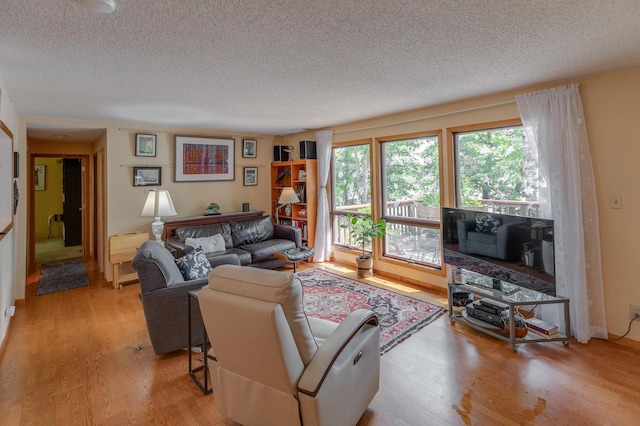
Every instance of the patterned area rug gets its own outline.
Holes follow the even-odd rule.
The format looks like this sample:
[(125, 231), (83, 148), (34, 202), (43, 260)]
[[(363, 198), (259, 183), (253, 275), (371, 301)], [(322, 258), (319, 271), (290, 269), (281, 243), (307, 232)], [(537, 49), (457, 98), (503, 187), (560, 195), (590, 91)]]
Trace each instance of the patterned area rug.
[(71, 289), (90, 285), (84, 264), (82, 259), (67, 260), (44, 264), (41, 267), (40, 277), (38, 286), (37, 295), (43, 295)]
[(381, 328), (381, 355), (417, 331), (431, 322), (443, 313), (444, 309), (430, 303), (383, 289), (330, 272), (319, 269), (311, 269), (297, 274), (301, 280), (304, 287), (304, 296), (305, 312), (310, 316), (340, 322), (351, 312), (360, 308), (369, 309), (376, 313), (379, 319)]

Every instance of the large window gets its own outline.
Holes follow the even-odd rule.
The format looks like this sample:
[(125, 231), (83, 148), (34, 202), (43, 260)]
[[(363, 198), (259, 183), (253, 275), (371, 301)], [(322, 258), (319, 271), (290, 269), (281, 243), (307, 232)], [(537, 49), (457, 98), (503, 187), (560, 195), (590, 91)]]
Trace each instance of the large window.
[(522, 125), (508, 127), (484, 129), (454, 133), (454, 144), (456, 155), (457, 204), (462, 207), (474, 207), (480, 210), (528, 216), (536, 216), (539, 203), (538, 184), (538, 169), (535, 156), (531, 155), (525, 142)]
[(387, 235), (385, 239), (385, 256), (438, 267), (441, 265), (440, 244), (440, 182), (439, 139), (437, 135), (431, 135), (397, 140), (386, 140), (381, 142), (382, 203), (383, 209), (382, 214), (387, 222)]
[[(333, 234), (333, 244), (353, 247), (357, 243), (351, 240), (348, 228), (342, 228), (341, 224), (346, 224), (346, 213), (371, 213), (371, 159), (369, 142), (355, 145), (333, 147), (332, 159), (333, 181), (332, 189), (333, 205), (333, 222), (332, 226)], [(370, 246), (365, 249), (371, 250)]]

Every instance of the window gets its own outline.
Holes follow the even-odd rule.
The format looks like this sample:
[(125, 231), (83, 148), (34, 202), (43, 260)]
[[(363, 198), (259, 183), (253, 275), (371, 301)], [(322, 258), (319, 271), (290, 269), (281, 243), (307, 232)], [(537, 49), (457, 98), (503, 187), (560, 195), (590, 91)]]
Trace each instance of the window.
[(332, 192), (333, 200), (333, 222), (332, 226), (333, 232), (333, 244), (352, 247), (356, 244), (350, 240), (349, 230), (339, 226), (346, 223), (346, 213), (371, 213), (371, 191), (370, 144), (368, 143), (354, 144), (347, 146), (337, 146), (333, 148), (332, 162), (333, 178)]
[(383, 216), (387, 222), (387, 235), (385, 239), (385, 256), (441, 267), (440, 246), (440, 182), (439, 139), (438, 135), (428, 135), (405, 139), (381, 141), (381, 160)]
[(538, 184), (538, 168), (536, 160), (526, 145), (522, 126), (511, 126), (509, 127), (493, 128), (453, 133), (456, 164), (457, 204), (462, 207), (475, 207), (481, 210), (495, 212), (528, 216), (536, 216), (539, 203)]

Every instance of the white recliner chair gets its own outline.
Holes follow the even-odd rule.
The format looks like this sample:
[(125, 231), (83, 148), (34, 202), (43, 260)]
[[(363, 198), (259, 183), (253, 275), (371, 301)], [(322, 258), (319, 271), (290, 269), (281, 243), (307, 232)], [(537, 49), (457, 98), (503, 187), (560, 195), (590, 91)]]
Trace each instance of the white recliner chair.
[(209, 353), (210, 371), (216, 408), (227, 417), (246, 426), (255, 425), (355, 425), (379, 389), (380, 356), (380, 330), (377, 316), (370, 311), (362, 309), (352, 313), (340, 324), (307, 317), (303, 309), (303, 291), (301, 282), (293, 273), (222, 264), (209, 274), (209, 284), (200, 291), (199, 302), (204, 322), (212, 347)]

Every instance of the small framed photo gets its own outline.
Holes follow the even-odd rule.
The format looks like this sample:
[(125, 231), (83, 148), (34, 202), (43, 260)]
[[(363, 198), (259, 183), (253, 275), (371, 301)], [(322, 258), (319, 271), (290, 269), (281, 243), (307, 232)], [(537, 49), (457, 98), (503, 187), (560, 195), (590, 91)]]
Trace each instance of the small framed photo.
[(156, 157), (156, 134), (146, 134), (136, 133), (136, 148), (135, 155), (137, 156)]
[(44, 191), (46, 188), (46, 166), (44, 165), (36, 165), (35, 168), (35, 177), (34, 175), (35, 189), (37, 191)]
[(133, 186), (161, 185), (161, 167), (133, 167)]
[(253, 186), (257, 185), (258, 169), (257, 167), (244, 167), (243, 170), (243, 177), (244, 175), (243, 184), (245, 186)]
[(242, 157), (245, 158), (256, 158), (257, 156), (257, 141), (252, 139), (243, 139), (243, 146)]

